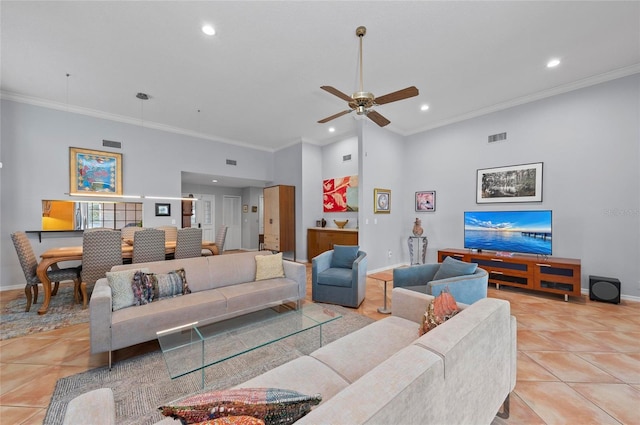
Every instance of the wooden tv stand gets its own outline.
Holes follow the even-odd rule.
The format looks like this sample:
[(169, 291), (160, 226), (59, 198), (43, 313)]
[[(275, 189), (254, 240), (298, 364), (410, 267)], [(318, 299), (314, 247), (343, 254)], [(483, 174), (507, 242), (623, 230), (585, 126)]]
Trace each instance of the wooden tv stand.
[(568, 302), (568, 296), (581, 296), (581, 263), (579, 259), (575, 259), (514, 254), (504, 255), (494, 252), (476, 252), (466, 249), (446, 249), (438, 251), (438, 261), (441, 262), (449, 256), (462, 261), (475, 263), (489, 273), (489, 283), (494, 283), (499, 290), (499, 285), (505, 285), (564, 295), (564, 299)]

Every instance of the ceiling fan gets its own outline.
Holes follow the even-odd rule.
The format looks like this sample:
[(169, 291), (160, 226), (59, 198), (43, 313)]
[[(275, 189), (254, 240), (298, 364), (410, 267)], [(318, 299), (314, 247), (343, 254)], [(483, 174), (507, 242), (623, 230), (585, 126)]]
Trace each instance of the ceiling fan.
[(366, 27), (360, 25), (356, 30), (356, 35), (360, 38), (359, 51), (360, 91), (355, 92), (350, 96), (342, 92), (331, 86), (321, 86), (322, 89), (344, 100), (348, 103), (349, 109), (343, 111), (318, 121), (318, 123), (325, 123), (341, 116), (355, 111), (359, 115), (365, 115), (382, 128), (391, 122), (376, 111), (372, 109), (372, 107), (389, 103), (413, 97), (418, 95), (418, 89), (414, 86), (409, 87), (376, 98), (373, 93), (364, 91), (363, 87), (362, 44), (362, 40), (366, 32)]

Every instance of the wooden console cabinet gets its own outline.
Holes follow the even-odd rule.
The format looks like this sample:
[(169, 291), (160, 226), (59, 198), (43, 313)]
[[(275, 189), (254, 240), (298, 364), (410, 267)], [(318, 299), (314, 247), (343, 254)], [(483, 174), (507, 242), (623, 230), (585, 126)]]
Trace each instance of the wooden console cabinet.
[(316, 256), (326, 251), (333, 249), (333, 244), (344, 245), (358, 245), (358, 229), (352, 229), (326, 228), (316, 227), (314, 228), (308, 228), (307, 243), (308, 241), (307, 256), (309, 263)]
[(581, 296), (581, 263), (579, 259), (548, 257), (544, 258), (540, 257), (523, 255), (500, 256), (492, 252), (475, 252), (465, 249), (446, 249), (438, 251), (438, 261), (441, 262), (449, 256), (462, 261), (475, 263), (489, 273), (489, 283), (494, 283), (498, 289), (500, 285), (505, 285), (564, 295), (564, 299), (568, 302), (568, 296)]

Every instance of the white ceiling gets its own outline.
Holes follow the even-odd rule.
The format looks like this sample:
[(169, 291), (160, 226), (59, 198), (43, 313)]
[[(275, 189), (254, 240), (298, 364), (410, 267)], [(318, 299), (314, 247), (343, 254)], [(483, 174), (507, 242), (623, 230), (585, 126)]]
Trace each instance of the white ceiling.
[[(415, 84), (420, 96), (376, 108), (392, 122), (387, 128), (400, 134), (408, 135), (489, 112), (640, 71), (640, 1), (611, 2), (547, 1), (454, 2), (450, 1), (339, 1), (256, 1), (135, 1), (117, 2), (85, 1), (3, 1), (1, 5), (1, 88), (2, 97), (80, 112), (273, 151), (299, 141), (324, 144), (355, 133), (354, 113), (323, 125), (316, 121), (345, 109), (346, 103), (319, 88), (328, 84), (350, 95), (358, 86), (358, 40), (354, 30), (361, 24), (368, 28), (364, 41), (364, 88), (378, 96)], [(203, 23), (213, 23), (218, 35), (207, 37), (199, 30)], [(554, 56), (563, 60), (559, 67), (547, 70), (545, 63)], [(144, 102), (134, 97), (140, 91), (152, 97)], [(431, 106), (425, 113), (419, 110), (424, 102)], [(327, 131), (331, 125), (337, 130), (332, 134)]]

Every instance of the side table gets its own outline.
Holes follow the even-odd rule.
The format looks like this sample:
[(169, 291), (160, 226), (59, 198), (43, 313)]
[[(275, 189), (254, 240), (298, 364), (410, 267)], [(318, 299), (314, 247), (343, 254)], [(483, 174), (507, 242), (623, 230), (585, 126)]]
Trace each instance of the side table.
[(379, 272), (368, 275), (370, 278), (384, 282), (384, 302), (383, 307), (380, 307), (376, 310), (380, 313), (385, 314), (390, 314), (391, 310), (387, 306), (387, 282), (393, 282), (393, 270), (385, 270), (380, 272)]
[[(425, 264), (426, 260), (426, 255), (428, 240), (426, 236), (409, 236), (408, 241), (410, 260), (411, 265), (421, 264)], [(414, 262), (414, 243), (417, 239), (418, 247), (417, 254)]]

